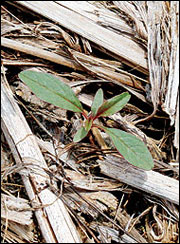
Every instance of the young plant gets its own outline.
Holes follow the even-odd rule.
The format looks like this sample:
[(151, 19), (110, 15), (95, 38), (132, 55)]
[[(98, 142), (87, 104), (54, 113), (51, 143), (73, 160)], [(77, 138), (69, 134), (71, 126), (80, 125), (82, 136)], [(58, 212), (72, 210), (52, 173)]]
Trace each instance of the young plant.
[(135, 166), (145, 170), (149, 170), (153, 168), (154, 165), (152, 157), (150, 153), (144, 143), (135, 136), (115, 128), (108, 128), (104, 126), (96, 125), (94, 122), (97, 118), (112, 115), (122, 109), (126, 105), (130, 98), (129, 92), (125, 92), (110, 99), (104, 102), (103, 94), (103, 90), (101, 89), (98, 90), (94, 98), (91, 108), (91, 112), (87, 115), (83, 108), (81, 103), (76, 96), (73, 91), (69, 86), (53, 76), (49, 74), (39, 72), (31, 71), (22, 71), (19, 75), (19, 77), (25, 84), (29, 86), (36, 96), (45, 101), (61, 108), (75, 112), (79, 112), (84, 116), (85, 120), (84, 124), (76, 133), (73, 140), (74, 142), (78, 142), (87, 136), (88, 133), (92, 127), (96, 127), (104, 131), (109, 135), (113, 142), (116, 148), (123, 157), (130, 163)]

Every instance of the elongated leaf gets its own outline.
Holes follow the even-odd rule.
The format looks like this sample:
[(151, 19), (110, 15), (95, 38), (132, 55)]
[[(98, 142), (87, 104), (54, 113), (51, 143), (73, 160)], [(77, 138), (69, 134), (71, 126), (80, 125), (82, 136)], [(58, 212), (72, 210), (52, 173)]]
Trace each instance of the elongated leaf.
[(112, 115), (120, 110), (126, 105), (130, 98), (130, 94), (127, 92), (125, 92), (112, 98), (103, 103), (101, 107), (99, 109), (97, 113), (97, 116), (95, 117), (103, 116), (107, 116)]
[(85, 127), (86, 131), (89, 131), (91, 129), (93, 121), (92, 119), (88, 118), (85, 123)]
[(76, 133), (73, 139), (74, 142), (78, 142), (82, 140), (82, 139), (86, 137), (91, 128), (93, 121), (92, 119), (87, 119), (85, 123), (85, 127), (81, 127)]
[(61, 81), (50, 74), (40, 72), (30, 71), (21, 71), (23, 72), (19, 73), (19, 78), (29, 87), (30, 87), (33, 92), (37, 96), (41, 99), (47, 102), (64, 109), (70, 110), (76, 112), (83, 112), (83, 108), (82, 105), (70, 87), (66, 84), (62, 82)]
[(81, 127), (76, 133), (73, 139), (74, 142), (79, 142), (80, 141), (87, 136), (88, 132), (84, 127)]
[(110, 128), (102, 127), (105, 131), (111, 138), (115, 146), (122, 156), (130, 163), (137, 167), (141, 168), (145, 170), (150, 170), (152, 169), (154, 165), (152, 157), (150, 153), (144, 143), (135, 136), (132, 135), (123, 131), (114, 128)]
[(98, 110), (103, 103), (103, 91), (102, 89), (98, 89), (94, 98), (94, 100), (91, 107), (92, 115), (94, 118), (96, 115)]

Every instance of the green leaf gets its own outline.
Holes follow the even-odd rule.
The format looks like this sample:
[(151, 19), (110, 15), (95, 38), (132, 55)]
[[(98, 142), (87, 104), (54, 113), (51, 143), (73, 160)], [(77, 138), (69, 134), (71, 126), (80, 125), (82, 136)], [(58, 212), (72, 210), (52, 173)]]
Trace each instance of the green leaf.
[(74, 142), (78, 142), (80, 141), (87, 136), (88, 133), (92, 126), (93, 120), (88, 118), (85, 122), (85, 127), (81, 127), (76, 133), (73, 139)]
[(94, 98), (94, 100), (91, 107), (92, 115), (94, 118), (96, 115), (98, 110), (103, 103), (103, 91), (102, 89), (98, 89)]
[(101, 107), (99, 109), (97, 113), (97, 116), (95, 117), (104, 116), (108, 116), (113, 114), (119, 111), (120, 110), (126, 105), (130, 98), (130, 94), (127, 92), (125, 92), (112, 98), (103, 103)]
[(41, 99), (47, 102), (64, 109), (70, 110), (76, 112), (83, 112), (83, 108), (82, 105), (78, 99), (75, 95), (72, 89), (66, 84), (62, 82), (57, 78), (56, 78), (50, 74), (40, 72), (30, 71), (21, 71), (23, 72), (19, 73), (19, 77), (33, 92), (37, 96)]
[(93, 123), (93, 119), (88, 118), (85, 123), (85, 127), (86, 131), (89, 131), (91, 128)]
[(75, 135), (73, 139), (74, 142), (79, 142), (80, 141), (87, 136), (88, 132), (84, 127), (82, 127), (79, 129), (78, 130)]
[(150, 153), (144, 143), (139, 139), (137, 137), (123, 131), (113, 128), (107, 128), (103, 126), (102, 128), (111, 138), (115, 146), (122, 156), (130, 163), (135, 166), (145, 170), (150, 170), (152, 169), (154, 165), (152, 157)]

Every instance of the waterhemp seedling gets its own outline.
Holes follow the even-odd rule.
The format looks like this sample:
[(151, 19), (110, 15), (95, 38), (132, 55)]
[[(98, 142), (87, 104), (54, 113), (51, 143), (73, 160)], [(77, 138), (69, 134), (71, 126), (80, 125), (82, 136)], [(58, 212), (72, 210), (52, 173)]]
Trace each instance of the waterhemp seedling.
[(78, 142), (87, 136), (88, 133), (92, 127), (97, 127), (105, 132), (109, 135), (113, 142), (116, 148), (123, 157), (130, 163), (135, 166), (145, 170), (149, 170), (153, 168), (153, 160), (150, 153), (144, 143), (135, 136), (115, 128), (108, 128), (104, 126), (96, 125), (94, 122), (97, 118), (112, 115), (122, 109), (126, 105), (130, 98), (129, 92), (125, 92), (110, 99), (104, 102), (103, 93), (102, 89), (98, 89), (91, 107), (91, 111), (88, 115), (83, 108), (81, 103), (76, 96), (73, 91), (69, 86), (53, 76), (49, 74), (40, 72), (30, 71), (23, 71), (19, 74), (19, 78), (41, 99), (45, 101), (61, 108), (75, 112), (81, 113), (85, 119), (85, 123), (76, 133), (73, 140), (74, 142)]

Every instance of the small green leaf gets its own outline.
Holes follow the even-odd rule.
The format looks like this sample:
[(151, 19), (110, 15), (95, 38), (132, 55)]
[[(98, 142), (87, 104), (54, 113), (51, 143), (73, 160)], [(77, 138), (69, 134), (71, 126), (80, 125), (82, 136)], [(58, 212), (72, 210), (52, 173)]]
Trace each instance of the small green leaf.
[(80, 141), (87, 136), (88, 132), (84, 127), (82, 127), (79, 129), (78, 130), (75, 135), (73, 139), (74, 142), (79, 142)]
[(103, 91), (102, 89), (98, 89), (94, 98), (94, 100), (91, 107), (92, 115), (94, 118), (96, 115), (98, 110), (103, 103)]
[(85, 127), (86, 131), (89, 131), (91, 129), (93, 121), (93, 119), (88, 118), (85, 123)]
[(83, 112), (83, 108), (82, 105), (78, 99), (75, 95), (73, 91), (68, 85), (56, 78), (50, 74), (40, 72), (30, 71), (21, 71), (23, 72), (19, 73), (19, 77), (33, 92), (37, 96), (41, 99), (47, 102), (64, 109), (70, 110), (76, 112)]
[(130, 94), (127, 92), (125, 92), (112, 98), (103, 103), (101, 107), (99, 109), (97, 113), (97, 116), (95, 117), (103, 116), (107, 116), (112, 115), (120, 110), (126, 105), (130, 98)]
[(127, 161), (135, 166), (145, 170), (150, 170), (152, 169), (154, 165), (152, 157), (150, 153), (144, 143), (139, 139), (135, 136), (120, 130), (113, 128), (107, 128), (103, 126), (104, 127), (102, 127), (105, 131), (111, 138), (115, 146), (120, 153)]
[(85, 127), (81, 127), (76, 133), (73, 139), (74, 142), (78, 142), (87, 136), (88, 133), (92, 126), (93, 120), (88, 118), (85, 122)]

